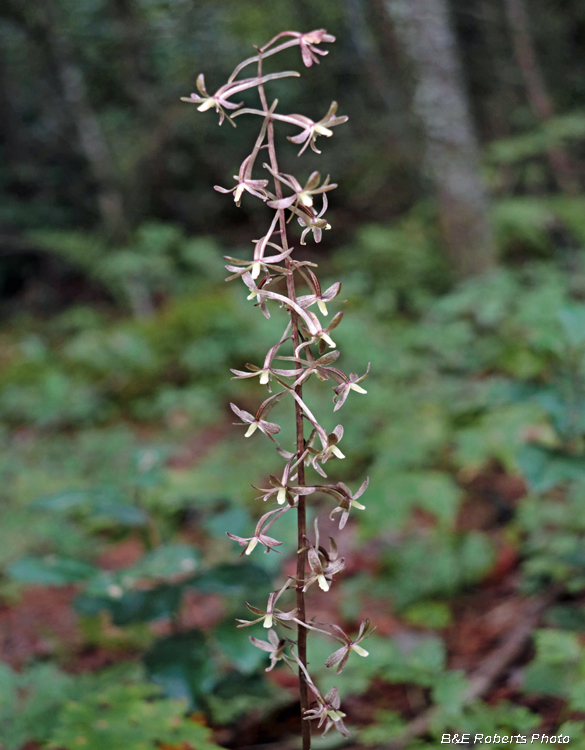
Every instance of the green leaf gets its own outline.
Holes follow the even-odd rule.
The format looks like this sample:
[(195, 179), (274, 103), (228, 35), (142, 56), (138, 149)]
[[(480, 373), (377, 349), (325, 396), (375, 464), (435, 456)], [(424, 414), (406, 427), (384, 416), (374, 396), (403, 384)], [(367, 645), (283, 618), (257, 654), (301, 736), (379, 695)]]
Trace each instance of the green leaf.
[(427, 472), (419, 477), (419, 483), (416, 493), (416, 498), (421, 507), (432, 513), (444, 525), (449, 525), (453, 523), (463, 494), (461, 490), (453, 480), (447, 474), (439, 472)]
[(166, 456), (164, 451), (159, 448), (144, 448), (136, 451), (133, 460), (133, 468), (134, 470), (133, 483), (138, 486), (143, 487), (154, 487), (162, 483), (163, 477), (162, 469), (164, 460)]
[(212, 535), (224, 539), (226, 531), (236, 535), (243, 536), (252, 523), (250, 515), (244, 508), (234, 507), (219, 513), (216, 513), (204, 519), (203, 524), (206, 531)]
[(527, 707), (515, 705), (505, 700), (493, 705), (488, 705), (482, 701), (477, 701), (464, 708), (461, 724), (465, 727), (465, 731), (473, 735), (480, 733), (488, 736), (497, 733), (515, 734), (519, 732), (525, 734), (540, 724), (541, 720), (539, 715), (531, 712)]
[(572, 684), (569, 690), (569, 705), (571, 710), (578, 711), (585, 711), (585, 679), (580, 679), (576, 683)]
[(580, 631), (585, 631), (585, 611), (582, 607), (576, 609), (574, 605), (558, 605), (547, 610), (544, 617), (545, 624), (558, 629)]
[[(225, 621), (214, 629), (214, 636), (219, 650), (226, 659), (243, 674), (250, 674), (260, 669), (260, 667), (268, 665), (266, 653), (253, 646), (249, 639), (251, 633), (249, 628), (237, 628), (235, 621), (230, 619)], [(257, 631), (255, 635), (264, 640), (264, 632), (261, 636)]]
[(214, 567), (197, 577), (190, 585), (203, 593), (216, 593), (225, 594), (234, 598), (245, 592), (258, 592), (270, 587), (272, 578), (264, 569), (252, 563), (244, 564), (223, 563)]
[(143, 510), (136, 506), (124, 501), (124, 497), (119, 489), (108, 487), (99, 487), (89, 490), (73, 490), (40, 498), (34, 502), (32, 507), (38, 510), (66, 513), (77, 510), (84, 511), (92, 517), (108, 519), (125, 526), (135, 527), (145, 525), (148, 521), (148, 516)]
[(455, 517), (462, 494), (460, 489), (448, 474), (436, 471), (402, 471), (386, 465), (380, 460), (372, 469), (368, 494), (367, 514), (360, 516), (360, 528), (367, 534), (374, 535), (384, 528), (393, 528), (403, 525), (416, 507), (423, 508), (434, 514), (445, 526), (451, 524)]
[[(92, 616), (103, 610), (110, 611), (114, 625), (123, 626), (138, 622), (149, 622), (156, 619), (172, 617), (180, 607), (183, 585), (161, 585), (152, 589), (123, 591), (120, 586), (114, 582), (111, 595), (84, 594), (77, 597), (74, 602), (75, 609), (81, 614)], [(118, 596), (119, 590), (123, 593)]]
[(526, 669), (524, 675), (523, 688), (523, 692), (528, 693), (551, 695), (562, 697), (566, 696), (569, 683), (569, 676), (565, 665), (559, 664), (545, 664), (533, 662)]
[(535, 631), (534, 635), (536, 646), (536, 660), (542, 664), (555, 665), (559, 664), (574, 663), (583, 657), (583, 649), (576, 634), (570, 632), (558, 630), (541, 629)]
[(567, 340), (571, 346), (576, 348), (585, 345), (585, 305), (573, 305), (565, 307), (558, 312), (558, 317)]
[(581, 721), (573, 721), (564, 722), (558, 729), (559, 734), (568, 735), (570, 738), (570, 745), (573, 750), (585, 750), (585, 722)]
[(89, 493), (85, 491), (73, 490), (64, 492), (60, 492), (37, 499), (31, 506), (36, 509), (59, 512), (68, 511), (86, 504), (89, 498)]
[(12, 579), (25, 583), (61, 586), (86, 580), (96, 573), (97, 569), (93, 566), (78, 560), (58, 557), (54, 555), (48, 555), (44, 557), (24, 557), (15, 561), (7, 567), (6, 572)]
[[(408, 606), (420, 599), (436, 598), (453, 594), (462, 587), (478, 581), (488, 570), (493, 560), (491, 544), (485, 535), (473, 531), (464, 535), (438, 535), (425, 538), (409, 537), (408, 542), (387, 553), (387, 565), (389, 569), (383, 581), (378, 584), (385, 589), (384, 595), (391, 596), (395, 607), (402, 608)], [(433, 564), (428, 564), (432, 558)]]
[(433, 701), (440, 706), (440, 710), (443, 717), (455, 717), (460, 715), (465, 704), (465, 697), (469, 687), (469, 683), (464, 673), (460, 671), (448, 671), (439, 675), (434, 684), (432, 690)]
[(169, 697), (186, 699), (191, 709), (201, 707), (201, 702), (217, 682), (217, 669), (210, 657), (210, 653), (204, 634), (197, 629), (172, 636), (158, 641), (144, 657), (144, 662), (151, 681), (161, 686)]
[(532, 444), (524, 447), (518, 455), (518, 460), (521, 470), (532, 488), (536, 491), (543, 492), (563, 482), (585, 478), (585, 457), (579, 456), (571, 456), (559, 450)]
[(139, 507), (126, 503), (119, 503), (107, 501), (98, 501), (93, 504), (92, 511), (92, 515), (97, 518), (102, 518), (113, 521), (123, 526), (134, 527), (138, 527), (146, 525), (149, 519), (147, 513)]

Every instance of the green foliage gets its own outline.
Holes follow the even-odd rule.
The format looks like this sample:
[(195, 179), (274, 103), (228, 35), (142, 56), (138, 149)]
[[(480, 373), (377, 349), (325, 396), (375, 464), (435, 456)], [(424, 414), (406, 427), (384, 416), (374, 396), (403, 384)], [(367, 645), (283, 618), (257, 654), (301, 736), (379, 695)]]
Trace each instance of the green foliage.
[(448, 274), (438, 248), (438, 241), (429, 228), (428, 210), (424, 207), (415, 210), (407, 217), (390, 227), (372, 225), (359, 228), (353, 243), (336, 255), (335, 266), (344, 276), (344, 290), (349, 289), (351, 306), (361, 306), (367, 298), (369, 310), (377, 317), (388, 318), (398, 312), (420, 312), (434, 295), (446, 289), (448, 284)]
[(565, 145), (567, 141), (574, 139), (582, 140), (585, 136), (585, 114), (581, 111), (575, 111), (563, 115), (550, 118), (528, 133), (492, 142), (487, 150), (486, 157), (488, 161), (501, 165), (510, 165), (519, 163), (527, 159), (542, 156), (547, 153), (550, 149)]
[(374, 716), (374, 723), (370, 726), (362, 730), (359, 735), (361, 743), (367, 747), (381, 745), (394, 739), (400, 736), (406, 726), (407, 722), (397, 713), (383, 710), (377, 710)]
[(66, 700), (74, 695), (75, 690), (73, 678), (58, 670), (53, 664), (39, 664), (22, 673), (13, 672), (8, 665), (0, 663), (0, 736), (2, 740), (2, 747), (6, 750), (19, 750), (28, 742), (34, 740), (44, 742), (51, 737), (57, 721), (57, 711)]
[(408, 607), (403, 613), (404, 619), (411, 624), (434, 629), (438, 629), (446, 627), (452, 623), (452, 614), (448, 604), (440, 601), (432, 601), (420, 601)]
[[(250, 399), (247, 383), (217, 386), (216, 371), (251, 361), (261, 332), (234, 290), (218, 291), (203, 268), (191, 280), (202, 285), (196, 294), (170, 297), (151, 317), (118, 320), (80, 308), (39, 326), (33, 335), (26, 321), (8, 332), (7, 365), (0, 376), (0, 415), (11, 425), (33, 426), (32, 438), (20, 442), (2, 434), (0, 469), (5, 507), (0, 532), (3, 592), (13, 594), (26, 585), (77, 585), (76, 610), (84, 616), (88, 644), (125, 643), (142, 652), (148, 675), (168, 698), (185, 700), (220, 724), (235, 723), (244, 715), (278, 705), (282, 695), (262, 681), (266, 660), (248, 641), (248, 630), (233, 630), (233, 617), (246, 617), (240, 602), (266, 596), (281, 562), (277, 555), (259, 555), (250, 566), (234, 563), (225, 530), (246, 536), (258, 507), (248, 481), (265, 487), (266, 447), (253, 437), (235, 450), (231, 435), (209, 445), (203, 431), (203, 454), (174, 469), (166, 460), (192, 443), (180, 421), (190, 429), (223, 422), (228, 390)], [(451, 624), (451, 599), (483, 579), (495, 560), (488, 532), (459, 530), (460, 501), (469, 496), (467, 479), (497, 469), (523, 476), (531, 493), (520, 500), (508, 528), (522, 556), (522, 588), (531, 593), (558, 581), (572, 597), (585, 589), (583, 480), (585, 445), (583, 306), (572, 283), (551, 263), (532, 263), (466, 283), (438, 298), (433, 237), (412, 217), (391, 231), (371, 226), (360, 239), (362, 255), (351, 246), (340, 261), (351, 278), (345, 295), (355, 310), (339, 341), (357, 361), (373, 347), (368, 400), (351, 393), (356, 408), (346, 412), (348, 459), (337, 466), (350, 487), (366, 468), (371, 482), (364, 500), (369, 513), (351, 512), (362, 543), (380, 549), (377, 576), (355, 573), (343, 581), (342, 612), (351, 623), (360, 618), (366, 594), (388, 602), (409, 629), (395, 639), (370, 638), (368, 660), (354, 654), (340, 677), (324, 669), (320, 684), (356, 695), (379, 679), (423, 691), (436, 710), (430, 743), (439, 742), (438, 733), (462, 726), (482, 732), (526, 731), (538, 720), (530, 711), (506, 704), (465, 703), (465, 676), (446, 668), (445, 645), (435, 632)], [(549, 613), (536, 642), (536, 658), (524, 671), (525, 692), (556, 695), (579, 711), (584, 674), (575, 633), (582, 629), (582, 613), (571, 599)], [(214, 595), (222, 599), (225, 617), (210, 631), (189, 630), (159, 638), (146, 624), (161, 618), (177, 622), (185, 595)], [(77, 417), (73, 404), (36, 396), (38, 407), (12, 412), (1, 394), (35, 394), (55, 372), (70, 385), (96, 393), (94, 415)], [(98, 568), (99, 553), (111, 542), (133, 539), (144, 544), (140, 560), (115, 571)], [(183, 726), (182, 707), (146, 692), (120, 698), (128, 712), (162, 704)], [(399, 732), (403, 717), (382, 713), (363, 741), (374, 744)], [(77, 693), (60, 693), (59, 702), (78, 697), (80, 717), (96, 711), (91, 695), (110, 690), (105, 682), (84, 692), (75, 679)], [(119, 423), (122, 414), (150, 422), (147, 441)], [(29, 708), (24, 700), (10, 721), (26, 728)], [(332, 651), (331, 643), (316, 645), (311, 663), (322, 662)], [(55, 702), (42, 737), (48, 739), (60, 710)], [(196, 530), (197, 546), (185, 545), (185, 520), (190, 534)], [(378, 300), (372, 309), (359, 301), (363, 292)], [(59, 725), (74, 732), (76, 713)], [(392, 294), (384, 298), (389, 270), (393, 273)], [(266, 326), (282, 326), (277, 310)], [(284, 545), (286, 555), (296, 544), (292, 536)], [(111, 622), (119, 629), (113, 636), (103, 624)], [(402, 250), (416, 244), (412, 257)]]
[(324, 689), (328, 690), (336, 685), (347, 694), (358, 694), (364, 692), (376, 677), (391, 683), (412, 684), (427, 688), (437, 685), (444, 679), (446, 658), (445, 648), (441, 638), (429, 635), (413, 634), (411, 638), (382, 638), (374, 634), (368, 641), (368, 650), (371, 656), (365, 659), (353, 655), (341, 674), (337, 675), (323, 668), (319, 669), (318, 664), (323, 663), (332, 650), (331, 642), (316, 638), (309, 642), (309, 657), (317, 672)]
[(138, 228), (129, 244), (124, 247), (111, 247), (94, 235), (81, 232), (69, 232), (50, 230), (30, 232), (30, 240), (37, 245), (61, 256), (82, 269), (92, 278), (104, 285), (120, 305), (138, 315), (151, 314), (154, 306), (154, 296), (158, 294), (181, 294), (197, 292), (203, 285), (204, 279), (222, 274), (223, 268), (216, 245), (208, 238), (187, 239), (181, 228), (171, 224), (151, 221), (143, 224)]
[(461, 536), (455, 535), (446, 538), (442, 535), (429, 535), (425, 538), (410, 537), (407, 542), (385, 555), (385, 577), (379, 584), (379, 593), (390, 597), (397, 608), (404, 608), (420, 600), (426, 600), (432, 597), (450, 596), (460, 590), (477, 582), (488, 571), (493, 559), (491, 547), (485, 536), (475, 531)]
[(538, 694), (553, 695), (568, 699), (569, 709), (579, 711), (584, 709), (585, 703), (583, 699), (585, 684), (585, 653), (576, 633), (558, 630), (540, 630), (535, 632), (536, 657), (525, 670), (523, 686), (525, 692)]
[(67, 702), (61, 712), (49, 746), (55, 748), (75, 748), (82, 744), (90, 750), (110, 750), (114, 747), (123, 747), (129, 750), (156, 750), (161, 742), (172, 743), (186, 743), (194, 750), (217, 750), (218, 746), (210, 741), (210, 731), (184, 717), (186, 704), (181, 701), (157, 698), (158, 688), (148, 685), (113, 685), (103, 691), (81, 700)]
[(96, 569), (92, 566), (74, 559), (59, 558), (49, 554), (43, 558), (29, 557), (23, 557), (8, 566), (6, 573), (15, 580), (26, 583), (32, 583), (48, 585), (65, 585), (86, 580), (96, 573)]
[(523, 448), (518, 457), (520, 468), (534, 491), (546, 491), (557, 485), (569, 481), (583, 478), (585, 471), (585, 456), (569, 456), (565, 451), (538, 445), (528, 445)]

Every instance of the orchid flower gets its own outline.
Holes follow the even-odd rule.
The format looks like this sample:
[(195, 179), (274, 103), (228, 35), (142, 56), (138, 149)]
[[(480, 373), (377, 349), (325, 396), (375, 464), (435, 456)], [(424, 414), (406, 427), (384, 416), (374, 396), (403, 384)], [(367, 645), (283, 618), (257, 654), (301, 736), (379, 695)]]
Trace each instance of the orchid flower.
[(298, 613), (298, 609), (296, 608), (286, 613), (274, 608), (281, 595), (290, 587), (291, 579), (289, 578), (281, 589), (277, 592), (272, 592), (269, 596), (266, 610), (264, 611), (252, 606), (246, 601), (246, 607), (254, 614), (260, 615), (257, 619), (250, 621), (237, 619), (239, 623), (238, 628), (247, 627), (254, 625), (262, 621), (264, 628), (272, 628), (275, 621), (284, 624), (284, 621), (290, 621), (295, 619)]
[[(257, 279), (261, 271), (269, 269), (274, 270), (283, 275), (288, 273), (289, 270), (273, 265), (289, 257), (294, 248), (288, 248), (286, 251), (274, 243), (270, 242), (270, 239), (274, 233), (278, 217), (278, 212), (276, 212), (266, 235), (259, 240), (252, 240), (255, 245), (254, 252), (254, 257), (252, 261), (242, 260), (234, 258), (230, 256), (223, 257), (235, 265), (227, 265), (225, 268), (235, 274), (226, 279), (226, 281), (232, 280), (248, 272), (253, 280)], [(268, 257), (263, 257), (268, 245), (280, 251), (277, 255)], [(240, 269), (236, 266), (242, 266)]]
[[(234, 199), (236, 206), (240, 206), (242, 195), (246, 191), (264, 201), (268, 200), (269, 194), (265, 189), (268, 185), (268, 181), (263, 179), (261, 180), (253, 179), (252, 173), (256, 159), (265, 139), (268, 126), (268, 119), (265, 118), (251, 154), (242, 162), (238, 175), (233, 175), (238, 184), (233, 188), (229, 189), (215, 185), (214, 189), (222, 193), (234, 192)], [(269, 113), (273, 112), (277, 104), (276, 99), (270, 108)]]
[(325, 446), (320, 451), (314, 448), (311, 443), (311, 437), (309, 438), (308, 447), (308, 452), (314, 456), (305, 463), (310, 463), (315, 470), (323, 477), (327, 477), (326, 473), (320, 465), (320, 463), (324, 463), (333, 458), (345, 459), (345, 456), (338, 447), (338, 443), (342, 440), (344, 430), (342, 425), (337, 425), (331, 434), (327, 435)]
[(276, 520), (287, 511), (289, 510), (289, 505), (283, 508), (268, 512), (261, 517), (255, 529), (254, 535), (249, 538), (245, 538), (226, 532), (227, 536), (238, 543), (245, 548), (240, 555), (250, 555), (259, 543), (266, 548), (266, 553), (283, 543), (266, 535), (265, 532), (269, 530)]
[(350, 734), (343, 722), (346, 714), (340, 710), (340, 700), (337, 686), (333, 688), (323, 697), (315, 692), (314, 686), (311, 687), (312, 692), (316, 695), (319, 707), (305, 711), (305, 720), (319, 720), (318, 729), (325, 723), (325, 728), (322, 736), (327, 734), (330, 729), (334, 728), (341, 733), (343, 737), (348, 738)]
[(285, 331), (285, 335), (279, 342), (269, 349), (264, 361), (262, 369), (248, 362), (246, 366), (250, 372), (246, 372), (235, 369), (230, 370), (236, 376), (231, 379), (247, 379), (258, 376), (260, 384), (265, 385), (270, 393), (270, 381), (273, 375), (278, 375), (282, 377), (293, 377), (299, 374), (300, 370), (285, 370), (272, 367), (272, 362), (277, 352), (284, 343), (292, 338), (290, 335), (286, 335), (289, 331), (291, 327), (291, 323), (289, 323)]
[(294, 205), (294, 210), (300, 205), (305, 208), (309, 208), (313, 206), (313, 195), (323, 194), (328, 191), (335, 189), (338, 185), (329, 183), (330, 177), (328, 174), (322, 185), (319, 185), (321, 178), (319, 171), (312, 172), (303, 188), (293, 175), (276, 172), (267, 164), (262, 165), (271, 173), (273, 177), (288, 187), (293, 191), (293, 195), (285, 198), (271, 200), (267, 204), (270, 208), (281, 209), (289, 208)]
[(340, 354), (337, 350), (327, 353), (315, 360), (308, 346), (305, 350), (306, 360), (299, 357), (289, 357), (281, 356), (277, 359), (291, 361), (300, 365), (303, 369), (300, 375), (291, 387), (295, 388), (300, 385), (314, 373), (321, 381), (327, 381), (331, 375), (340, 382), (344, 376), (338, 369), (328, 366), (338, 358)]
[(299, 352), (310, 345), (315, 343), (319, 343), (319, 353), (323, 354), (327, 345), (331, 348), (335, 348), (336, 344), (329, 335), (340, 323), (343, 316), (343, 312), (338, 312), (333, 318), (327, 327), (323, 328), (316, 315), (310, 311), (306, 311), (306, 315), (310, 318), (312, 325), (312, 330), (301, 325), (301, 330), (308, 339), (298, 346), (295, 351), (295, 356), (298, 356)]
[(271, 486), (270, 488), (259, 488), (252, 484), (253, 488), (262, 493), (258, 499), (262, 498), (265, 501), (276, 497), (278, 504), (282, 505), (287, 501), (290, 506), (294, 506), (299, 495), (311, 495), (316, 488), (304, 486), (295, 486), (291, 483), (297, 479), (297, 475), (292, 473), (300, 463), (305, 459), (306, 451), (294, 464), (290, 458), (283, 471), (281, 479), (271, 474), (269, 478)]
[(360, 377), (355, 373), (350, 373), (349, 377), (341, 383), (333, 388), (335, 395), (333, 400), (335, 404), (334, 412), (338, 410), (345, 402), (349, 394), (350, 390), (363, 394), (368, 392), (358, 384), (367, 378), (370, 370), (370, 364), (369, 362), (365, 374)]
[[(319, 29), (304, 34), (296, 32), (281, 32), (272, 39), (259, 50), (259, 54), (246, 59), (237, 66), (229, 77), (228, 82), (232, 82), (242, 69), (253, 63), (259, 63), (260, 58), (265, 58), (278, 53), (288, 48), (295, 46), (300, 46), (303, 60), (306, 67), (311, 67), (314, 61), (318, 65), (319, 61), (316, 55), (326, 56), (329, 52), (318, 49), (314, 46), (323, 42), (331, 43), (335, 41), (335, 37), (327, 33), (325, 29)], [(277, 40), (287, 36), (293, 38), (271, 49), (270, 48)]]
[(300, 245), (306, 245), (305, 238), (309, 231), (313, 232), (313, 238), (316, 243), (320, 243), (322, 238), (322, 230), (331, 230), (331, 226), (326, 219), (322, 218), (328, 207), (327, 194), (323, 193), (323, 202), (321, 210), (318, 214), (311, 208), (290, 208), (297, 216), (298, 223), (304, 228), (301, 236)]
[(250, 640), (254, 646), (268, 653), (270, 657), (270, 664), (265, 671), (270, 672), (276, 665), (280, 661), (285, 658), (284, 650), (289, 642), (286, 638), (279, 638), (275, 630), (270, 629), (268, 633), (268, 642), (260, 640), (250, 635)]
[(345, 666), (352, 651), (363, 657), (367, 657), (370, 653), (358, 644), (371, 635), (375, 631), (370, 626), (370, 621), (367, 619), (361, 623), (357, 638), (353, 640), (338, 626), (330, 623), (329, 627), (333, 628), (344, 645), (330, 656), (325, 663), (325, 666), (329, 668), (337, 665), (336, 673), (340, 674)]
[(318, 728), (325, 724), (324, 736), (333, 727), (339, 731), (345, 738), (349, 737), (349, 732), (342, 721), (346, 714), (340, 710), (340, 700), (337, 687), (333, 688), (323, 697), (310, 676), (305, 666), (299, 658), (297, 654), (291, 649), (293, 658), (304, 675), (308, 686), (314, 695), (318, 704), (318, 708), (307, 709), (304, 716), (305, 720), (319, 719)]
[[(249, 273), (243, 273), (242, 279), (248, 288), (251, 290), (248, 299), (252, 299), (256, 296), (261, 309), (267, 299), (276, 300), (281, 304), (295, 311), (305, 322), (308, 335), (319, 337), (322, 333), (322, 329), (315, 315), (305, 310), (294, 301), (289, 298), (277, 293), (271, 292), (264, 289), (273, 279), (268, 276), (261, 280), (259, 285), (256, 284)], [(263, 309), (264, 314), (268, 319), (270, 316), (267, 309)]]
[(196, 85), (199, 94), (193, 93), (188, 97), (181, 97), (182, 101), (198, 104), (198, 111), (203, 112), (213, 108), (220, 116), (220, 126), (226, 118), (235, 128), (235, 122), (226, 114), (225, 109), (234, 110), (242, 106), (242, 102), (236, 104), (228, 100), (231, 96), (248, 89), (260, 86), (269, 81), (287, 77), (299, 77), (299, 73), (295, 71), (284, 71), (254, 78), (242, 79), (238, 81), (230, 81), (222, 86), (211, 97), (207, 92), (205, 84), (204, 74), (200, 74), (197, 78)]
[[(321, 153), (316, 146), (316, 140), (318, 136), (332, 137), (333, 133), (330, 129), (335, 126), (346, 122), (349, 118), (346, 116), (336, 117), (334, 116), (338, 106), (336, 102), (333, 101), (325, 117), (316, 122), (303, 115), (297, 114), (284, 115), (275, 113), (272, 109), (269, 119), (294, 125), (301, 128), (301, 132), (294, 136), (287, 136), (288, 140), (296, 144), (303, 144), (297, 155), (301, 156), (308, 146), (317, 154)], [(266, 112), (264, 111), (252, 108), (243, 108), (234, 113), (233, 117), (239, 116), (245, 114), (252, 114), (267, 118)]]
[(307, 558), (311, 572), (308, 578), (305, 577), (303, 591), (306, 591), (313, 583), (318, 582), (319, 587), (324, 591), (328, 592), (334, 575), (344, 569), (345, 565), (345, 559), (338, 557), (337, 547), (333, 538), (329, 537), (329, 552), (319, 545), (319, 536), (318, 521), (316, 518), (315, 523), (315, 545), (310, 544), (309, 540), (305, 536), (304, 540), (307, 547)]
[(317, 55), (325, 56), (329, 53), (314, 46), (323, 42), (334, 42), (336, 38), (332, 35), (327, 33), (325, 29), (319, 29), (304, 34), (296, 32), (283, 32), (275, 36), (261, 51), (265, 54), (264, 50), (270, 47), (276, 40), (285, 36), (290, 36), (295, 38), (295, 43), (299, 44), (301, 51), (303, 61), (306, 67), (311, 67), (313, 63), (320, 64)]
[(230, 189), (224, 188), (218, 185), (214, 186), (215, 190), (222, 193), (234, 193), (234, 199), (236, 206), (240, 206), (242, 195), (246, 191), (264, 201), (268, 199), (269, 196), (265, 189), (268, 184), (268, 180), (262, 180), (252, 179), (251, 173), (252, 153), (242, 162), (238, 175), (233, 175), (238, 184), (234, 187)]
[(367, 477), (355, 494), (352, 494), (350, 489), (342, 482), (338, 482), (335, 488), (340, 496), (338, 501), (339, 505), (331, 511), (330, 516), (331, 520), (336, 513), (341, 513), (339, 528), (341, 531), (345, 526), (349, 516), (350, 508), (354, 507), (360, 510), (364, 510), (365, 506), (358, 502), (358, 498), (362, 496), (368, 487), (369, 481), (369, 477)]
[(263, 419), (276, 404), (284, 395), (287, 391), (281, 391), (265, 400), (258, 409), (255, 416), (246, 411), (240, 409), (234, 404), (230, 402), (230, 406), (233, 412), (242, 419), (242, 423), (234, 423), (237, 424), (249, 424), (245, 437), (249, 437), (258, 429), (273, 440), (272, 435), (277, 434), (281, 429), (277, 424), (269, 422)]
[(306, 279), (314, 294), (305, 295), (298, 297), (296, 301), (301, 307), (306, 308), (316, 303), (320, 311), (325, 316), (329, 315), (326, 304), (338, 296), (341, 290), (341, 283), (337, 282), (332, 285), (322, 293), (319, 280), (308, 267), (307, 269), (299, 269), (304, 278)]
[(337, 102), (333, 101), (326, 115), (320, 120), (316, 122), (305, 116), (297, 114), (292, 114), (288, 116), (280, 116), (277, 119), (297, 125), (302, 128), (301, 132), (294, 136), (288, 136), (288, 140), (298, 145), (303, 144), (298, 154), (299, 157), (307, 148), (310, 144), (311, 149), (318, 154), (322, 153), (316, 148), (316, 140), (318, 136), (331, 137), (333, 134), (331, 128), (348, 121), (348, 116), (334, 117), (338, 107)]

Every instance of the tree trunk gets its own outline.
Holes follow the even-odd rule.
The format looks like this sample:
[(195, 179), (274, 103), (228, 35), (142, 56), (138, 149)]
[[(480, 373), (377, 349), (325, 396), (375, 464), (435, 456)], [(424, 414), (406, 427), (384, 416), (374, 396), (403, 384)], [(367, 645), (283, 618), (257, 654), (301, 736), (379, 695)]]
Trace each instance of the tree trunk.
[[(555, 114), (548, 91), (538, 63), (530, 29), (529, 19), (523, 0), (504, 0), (508, 21), (512, 35), (515, 56), (525, 82), (527, 96), (529, 105), (534, 117), (540, 122), (545, 122)], [(569, 194), (575, 194), (579, 192), (579, 184), (566, 151), (560, 146), (548, 148), (547, 156), (551, 170), (560, 189)]]
[(479, 274), (493, 267), (496, 261), (496, 250), (488, 218), (488, 201), (480, 178), (478, 149), (463, 85), (455, 38), (451, 27), (446, 0), (384, 0), (384, 6), (410, 61), (415, 78), (414, 109), (421, 123), (425, 139), (424, 165), (437, 194), (441, 230), (446, 255), (456, 276), (463, 278)]

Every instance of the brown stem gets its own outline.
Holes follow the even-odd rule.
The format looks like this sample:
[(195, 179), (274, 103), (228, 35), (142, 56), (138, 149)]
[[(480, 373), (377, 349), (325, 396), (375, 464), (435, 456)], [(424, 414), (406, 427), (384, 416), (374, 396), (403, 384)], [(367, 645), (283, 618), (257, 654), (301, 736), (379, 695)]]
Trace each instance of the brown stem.
[[(306, 501), (304, 495), (298, 495), (298, 548), (296, 577), (299, 582), (296, 588), (296, 606), (298, 610), (297, 618), (302, 623), (306, 623), (306, 615), (305, 596), (302, 582), (305, 578), (306, 560), (306, 553), (304, 541), (306, 534)], [(307, 681), (302, 669), (299, 669), (299, 683), (302, 737), (302, 750), (311, 750), (311, 729), (309, 721), (305, 720), (304, 713), (310, 707)], [(267, 141), (271, 167), (275, 173), (279, 172), (274, 141), (274, 126), (270, 115), (264, 88), (261, 84), (258, 89), (263, 109), (269, 119), (267, 129)], [(301, 456), (305, 449), (303, 415), (299, 402), (295, 399), (296, 440), (297, 456)], [(307, 629), (299, 624), (297, 631), (297, 645), (299, 660), (307, 668)], [(292, 263), (288, 256), (286, 260), (287, 273), (287, 293), (290, 300), (296, 302), (296, 295)], [(281, 208), (278, 212), (282, 247), (285, 252), (288, 248), (285, 211)], [(293, 345), (295, 352), (300, 342), (298, 322), (298, 317), (295, 311), (290, 309), (292, 328)], [(298, 468), (297, 486), (306, 486), (304, 461), (300, 461)], [(275, 178), (275, 191), (278, 199), (282, 199), (281, 183)], [(258, 69), (258, 78), (262, 77), (262, 56), (259, 50)], [(298, 385), (295, 389), (296, 394), (302, 399), (302, 385)]]

